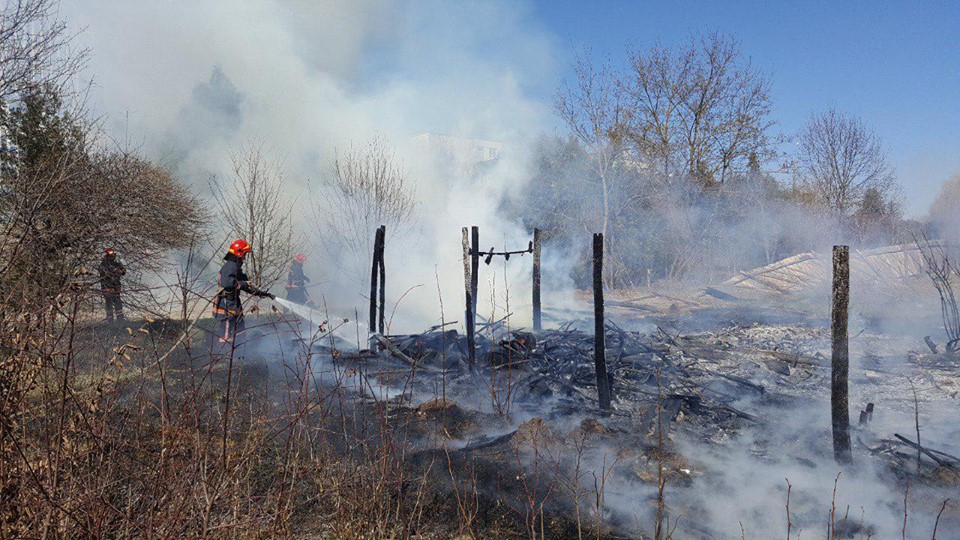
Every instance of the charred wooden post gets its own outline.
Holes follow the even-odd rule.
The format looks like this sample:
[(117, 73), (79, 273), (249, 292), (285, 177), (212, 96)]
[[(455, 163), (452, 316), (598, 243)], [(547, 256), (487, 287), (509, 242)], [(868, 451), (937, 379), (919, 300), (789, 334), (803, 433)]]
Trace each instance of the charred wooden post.
[(383, 232), (383, 228), (378, 228), (375, 234), (375, 239), (373, 251), (373, 257), (371, 273), (371, 280), (369, 302), (369, 332), (373, 333), (377, 331), (377, 317), (378, 311), (377, 306), (378, 292), (379, 262), (378, 258), (381, 239)]
[(603, 285), (603, 233), (595, 233), (593, 237), (593, 283), (595, 322), (595, 341), (594, 345), (596, 378), (599, 404), (602, 411), (609, 411), (611, 407), (611, 392), (605, 359), (605, 327)]
[(465, 310), (465, 328), (467, 335), (468, 357), (468, 364), (471, 370), (475, 367), (476, 359), (475, 324), (476, 312), (479, 263), (479, 234), (477, 226), (471, 226), (469, 239), (466, 226), (462, 228), (462, 243), (464, 254), (465, 294), (466, 305)]
[(468, 227), (462, 227), (462, 242), (465, 292), (465, 330), (469, 335), (472, 322), (472, 286), (470, 236)]
[(477, 307), (478, 279), (480, 254), (479, 243), (479, 231), (477, 226), (471, 226), (471, 241), (472, 245), (471, 252), (471, 284), (473, 323), (475, 325)]
[(852, 462), (848, 397), (849, 352), (848, 335), (849, 275), (849, 246), (833, 246), (832, 308), (831, 313), (832, 340), (831, 400), (833, 444), (836, 462), (843, 464)]
[(533, 307), (533, 327), (534, 331), (540, 331), (542, 327), (541, 296), (541, 232), (539, 228), (534, 228), (533, 251), (532, 297)]
[(385, 332), (385, 268), (385, 225), (381, 225), (379, 229), (380, 233), (380, 239), (378, 251), (379, 283), (379, 302), (378, 325), (378, 332), (383, 336)]

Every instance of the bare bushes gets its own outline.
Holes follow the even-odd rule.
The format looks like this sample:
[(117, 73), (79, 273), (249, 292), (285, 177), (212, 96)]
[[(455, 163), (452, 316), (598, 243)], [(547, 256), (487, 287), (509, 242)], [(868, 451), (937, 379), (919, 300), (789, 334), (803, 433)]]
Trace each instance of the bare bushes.
[(135, 154), (93, 145), (87, 123), (67, 111), (59, 96), (48, 88), (25, 94), (23, 103), (12, 111), (4, 125), (10, 134), (15, 150), (4, 155), (0, 204), (0, 299), (3, 303), (42, 305), (72, 285), (89, 287), (95, 279), (84, 270), (107, 246), (126, 253), (142, 268), (157, 268), (163, 259), (159, 255), (168, 250), (186, 246), (189, 238), (203, 223), (205, 215), (189, 190), (166, 172)]
[[(196, 496), (196, 490), (164, 492), (154, 480), (163, 475), (186, 486), (199, 485), (183, 470), (203, 474), (202, 461), (179, 462), (196, 456), (203, 439), (178, 439), (180, 447), (163, 456), (150, 453), (159, 441), (170, 435), (172, 405), (166, 393), (146, 384), (158, 372), (166, 382), (165, 354), (148, 327), (135, 334), (105, 335), (91, 329), (84, 310), (96, 289), (96, 279), (87, 269), (106, 246), (129, 253), (138, 268), (159, 268), (165, 251), (185, 246), (205, 216), (191, 193), (165, 171), (134, 154), (93, 145), (87, 123), (65, 111), (55, 92), (48, 88), (29, 93), (4, 121), (15, 150), (5, 155), (0, 196), (0, 436), (0, 537), (21, 537), (33, 534), (60, 537), (137, 536), (161, 525), (167, 514), (171, 523), (183, 497)], [(153, 523), (130, 518), (139, 514), (152, 516)], [(153, 403), (139, 390), (163, 397)], [(136, 355), (147, 348), (153, 352), (150, 357)], [(153, 497), (168, 497), (164, 503)]]
[(960, 278), (960, 271), (951, 255), (942, 243), (931, 241), (925, 236), (915, 239), (924, 261), (926, 273), (939, 294), (942, 319), (947, 339), (945, 348), (947, 353), (956, 353), (960, 348), (960, 310), (957, 303), (956, 284)]
[(358, 147), (352, 146), (344, 152), (338, 151), (325, 177), (324, 190), (316, 200), (314, 208), (321, 244), (330, 262), (356, 275), (356, 270), (366, 267), (376, 229), (384, 224), (391, 238), (402, 242), (417, 232), (416, 215), (417, 202), (415, 190), (406, 171), (384, 139), (377, 137)]
[(128, 332), (85, 326), (78, 316), (83, 295), (66, 292), (49, 309), (17, 315), (3, 311), (0, 417), (1, 537), (45, 536), (55, 538), (150, 537), (265, 538), (324, 532), (338, 538), (406, 538), (419, 528), (428, 496), (424, 476), (407, 460), (408, 446), (384, 413), (386, 402), (365, 406), (348, 402), (346, 394), (353, 391), (342, 372), (320, 386), (317, 362), (306, 347), (285, 351), (285, 367), (272, 375), (263, 364), (227, 363), (227, 357), (207, 352), (201, 324), (187, 329), (193, 339), (181, 340), (180, 326), (148, 321)]

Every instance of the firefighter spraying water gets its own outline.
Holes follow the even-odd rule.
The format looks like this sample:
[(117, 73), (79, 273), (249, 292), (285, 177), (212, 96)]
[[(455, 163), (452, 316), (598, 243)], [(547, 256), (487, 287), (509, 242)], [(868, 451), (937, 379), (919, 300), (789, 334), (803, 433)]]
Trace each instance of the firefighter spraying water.
[(251, 284), (242, 267), (244, 258), (252, 249), (248, 242), (239, 238), (230, 245), (219, 274), (218, 282), (220, 287), (214, 300), (213, 309), (214, 317), (220, 322), (219, 337), (220, 343), (230, 343), (237, 346), (236, 336), (244, 330), (244, 317), (240, 291), (246, 292), (254, 296), (275, 299), (274, 295)]

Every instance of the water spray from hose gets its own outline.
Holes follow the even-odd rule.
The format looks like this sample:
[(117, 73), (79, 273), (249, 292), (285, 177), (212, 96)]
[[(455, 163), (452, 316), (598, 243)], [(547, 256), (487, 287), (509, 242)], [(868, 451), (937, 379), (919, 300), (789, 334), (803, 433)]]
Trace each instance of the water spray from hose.
[[(338, 317), (323, 313), (315, 309), (280, 298), (275, 298), (272, 300), (282, 307), (290, 311), (307, 324), (307, 327), (311, 333), (318, 330), (323, 331), (329, 330), (333, 335), (347, 343), (355, 343), (356, 336), (351, 337), (346, 323), (352, 322), (347, 317)], [(357, 333), (361, 336), (368, 336), (367, 324), (356, 320), (354, 324), (359, 325)]]

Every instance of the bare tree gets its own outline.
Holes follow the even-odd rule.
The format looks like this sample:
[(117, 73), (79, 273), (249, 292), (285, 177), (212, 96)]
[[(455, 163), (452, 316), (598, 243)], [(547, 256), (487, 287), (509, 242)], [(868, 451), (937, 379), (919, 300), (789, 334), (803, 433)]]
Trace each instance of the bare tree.
[(252, 280), (260, 287), (267, 287), (279, 281), (286, 271), (290, 260), (293, 243), (293, 223), (291, 215), (292, 202), (286, 195), (281, 163), (269, 160), (259, 145), (248, 145), (232, 156), (232, 168), (231, 181), (226, 186), (214, 182), (213, 189), (220, 213), (230, 234), (246, 239), (252, 248), (249, 272)]
[(58, 14), (59, 0), (10, 0), (4, 2), (0, 15), (0, 101), (9, 102), (16, 99), (27, 88), (38, 86), (52, 86), (62, 94), (64, 90), (63, 85), (72, 80), (85, 64), (88, 50), (74, 46), (75, 33), (71, 32)]
[(960, 350), (960, 309), (957, 302), (957, 292), (954, 285), (956, 280), (960, 278), (960, 270), (953, 261), (942, 243), (930, 240), (922, 233), (919, 237), (915, 237), (915, 242), (919, 248), (925, 264), (925, 269), (940, 297), (942, 319), (947, 338), (947, 342), (945, 348), (947, 353), (954, 353)]
[(715, 181), (723, 183), (734, 167), (746, 165), (751, 158), (770, 154), (775, 139), (769, 133), (774, 124), (770, 119), (771, 103), (768, 78), (743, 57), (738, 41), (729, 36), (711, 34), (693, 39), (686, 45), (671, 50), (658, 44), (647, 51), (636, 51), (631, 55), (630, 68), (621, 83), (628, 97), (629, 136), (638, 159), (652, 163), (662, 174), (665, 181), (677, 176), (690, 175), (705, 185)]
[(860, 118), (843, 114), (833, 108), (821, 114), (812, 116), (800, 135), (797, 174), (802, 184), (816, 195), (819, 202), (838, 218), (845, 218), (862, 203), (864, 196), (871, 187), (882, 196), (887, 199), (895, 187), (893, 172), (887, 161), (879, 136), (868, 128)]
[[(712, 34), (675, 49), (658, 46), (631, 54), (628, 72), (618, 74), (607, 63), (598, 67), (583, 53), (574, 65), (574, 78), (564, 83), (558, 95), (556, 110), (589, 156), (600, 193), (599, 229), (604, 233), (605, 283), (612, 288), (618, 276), (631, 273), (620, 251), (632, 249), (626, 231), (638, 208), (665, 208), (664, 217), (678, 233), (703, 231), (702, 212), (676, 211), (694, 203), (700, 192), (674, 180), (695, 178), (699, 187), (725, 181), (732, 171), (771, 154), (775, 139), (770, 133), (772, 126), (767, 78), (741, 55), (739, 45), (733, 38)], [(701, 242), (687, 241), (675, 253), (669, 274), (682, 274), (692, 261), (687, 255), (700, 249)]]
[(581, 51), (574, 66), (574, 78), (563, 83), (557, 95), (555, 107), (559, 115), (590, 156), (593, 172), (597, 180), (602, 203), (600, 219), (600, 230), (604, 238), (605, 273), (605, 280), (608, 286), (613, 286), (613, 277), (616, 266), (613, 262), (615, 251), (612, 247), (611, 220), (614, 213), (611, 207), (614, 184), (622, 168), (626, 139), (627, 118), (622, 95), (618, 87), (615, 74), (607, 63), (598, 69), (591, 63), (586, 51)]
[(402, 165), (382, 137), (376, 137), (359, 147), (350, 146), (346, 152), (337, 151), (326, 177), (324, 194), (315, 203), (316, 223), (322, 227), (319, 233), (324, 250), (333, 263), (344, 269), (355, 270), (366, 264), (372, 254), (374, 233), (380, 225), (385, 225), (391, 238), (403, 241), (416, 231), (416, 194)]

